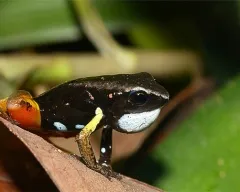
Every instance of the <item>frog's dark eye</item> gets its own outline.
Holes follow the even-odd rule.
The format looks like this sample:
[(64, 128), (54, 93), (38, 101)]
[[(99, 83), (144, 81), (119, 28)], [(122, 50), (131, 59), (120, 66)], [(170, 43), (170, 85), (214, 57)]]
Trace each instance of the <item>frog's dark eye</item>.
[(129, 95), (129, 101), (134, 104), (138, 105), (142, 105), (145, 104), (148, 100), (148, 94), (146, 92), (142, 91), (131, 91)]

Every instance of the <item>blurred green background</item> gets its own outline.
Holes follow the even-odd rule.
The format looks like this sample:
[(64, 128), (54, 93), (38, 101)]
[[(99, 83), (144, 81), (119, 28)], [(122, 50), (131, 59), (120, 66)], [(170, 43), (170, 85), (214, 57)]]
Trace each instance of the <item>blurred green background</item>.
[[(25, 88), (35, 95), (56, 84), (72, 78), (85, 76), (85, 74), (99, 75), (110, 73), (128, 72), (132, 73), (142, 69), (153, 74), (169, 91), (173, 99), (189, 85), (199, 79), (210, 79), (216, 86), (204, 100), (195, 107), (190, 113), (183, 115), (175, 112), (168, 115), (157, 129), (168, 129), (169, 125), (172, 131), (164, 139), (154, 140), (155, 144), (140, 157), (137, 153), (116, 168), (121, 172), (151, 184), (167, 191), (190, 192), (194, 191), (198, 192), (209, 191), (213, 192), (240, 191), (240, 186), (238, 180), (240, 169), (240, 110), (240, 81), (239, 76), (240, 66), (240, 1), (176, 1), (132, 1), (92, 0), (92, 4), (103, 21), (112, 38), (122, 47), (131, 50), (131, 54), (136, 58), (136, 67), (130, 70), (121, 66), (116, 69), (115, 61), (107, 60), (100, 63), (99, 58), (105, 58), (88, 33), (83, 24), (90, 17), (87, 12), (85, 20), (81, 18), (81, 14), (73, 2), (61, 0), (1, 0), (0, 5), (0, 66), (1, 78), (0, 85), (1, 91), (0, 96), (5, 97), (18, 88)], [(192, 104), (186, 101), (174, 110), (182, 112)], [(183, 117), (181, 121), (176, 120), (178, 116)], [(152, 132), (161, 136), (162, 132)], [(129, 166), (136, 162), (136, 166)], [(170, 126), (174, 121), (178, 122)], [(92, 55), (96, 56), (95, 61)]]

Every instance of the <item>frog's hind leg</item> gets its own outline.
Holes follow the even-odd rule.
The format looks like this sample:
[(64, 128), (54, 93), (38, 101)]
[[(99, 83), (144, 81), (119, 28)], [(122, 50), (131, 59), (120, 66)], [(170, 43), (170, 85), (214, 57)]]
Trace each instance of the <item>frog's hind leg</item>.
[(40, 109), (38, 103), (34, 100), (29, 92), (22, 90), (18, 90), (18, 91), (12, 94), (7, 98), (6, 107), (6, 111), (10, 118), (14, 121), (21, 127), (25, 129), (35, 131), (35, 130), (39, 130), (41, 127), (41, 118)]
[(0, 102), (0, 116), (8, 120), (10, 118), (7, 113), (7, 104), (8, 98), (4, 98), (6, 99), (1, 99)]
[(18, 125), (18, 123), (9, 116), (7, 110), (7, 103), (9, 99), (8, 97), (4, 99), (1, 99), (0, 102), (0, 116), (5, 119), (9, 121), (13, 124)]

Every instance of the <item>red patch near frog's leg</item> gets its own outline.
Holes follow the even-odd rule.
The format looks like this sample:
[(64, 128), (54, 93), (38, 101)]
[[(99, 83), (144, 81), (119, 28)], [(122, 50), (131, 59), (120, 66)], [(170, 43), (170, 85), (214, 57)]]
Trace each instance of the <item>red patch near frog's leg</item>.
[(40, 110), (38, 104), (37, 104), (29, 93), (25, 91), (18, 91), (17, 93), (13, 94), (7, 99), (6, 110), (8, 115), (15, 121), (16, 121), (19, 126), (25, 129), (32, 130), (36, 130), (40, 129), (41, 123), (41, 119)]

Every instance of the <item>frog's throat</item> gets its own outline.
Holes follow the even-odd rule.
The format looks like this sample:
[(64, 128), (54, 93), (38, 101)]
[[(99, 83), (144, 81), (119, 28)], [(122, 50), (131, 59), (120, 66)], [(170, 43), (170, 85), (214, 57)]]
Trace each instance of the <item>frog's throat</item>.
[(150, 111), (132, 114), (124, 114), (118, 121), (118, 126), (121, 132), (132, 133), (139, 132), (150, 126), (157, 118), (159, 116), (161, 109), (159, 108), (151, 111)]

